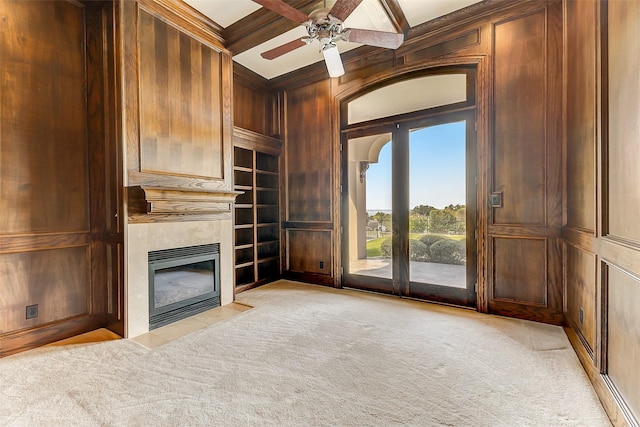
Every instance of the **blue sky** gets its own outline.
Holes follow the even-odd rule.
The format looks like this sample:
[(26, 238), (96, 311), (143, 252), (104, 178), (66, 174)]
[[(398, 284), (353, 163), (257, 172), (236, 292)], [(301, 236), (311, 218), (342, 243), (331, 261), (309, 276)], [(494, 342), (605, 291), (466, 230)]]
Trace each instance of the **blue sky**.
[[(450, 204), (465, 204), (465, 121), (424, 128), (410, 133), (410, 208), (423, 204), (441, 208)], [(391, 143), (387, 143), (381, 150), (378, 163), (371, 163), (367, 173), (367, 211), (391, 210)]]

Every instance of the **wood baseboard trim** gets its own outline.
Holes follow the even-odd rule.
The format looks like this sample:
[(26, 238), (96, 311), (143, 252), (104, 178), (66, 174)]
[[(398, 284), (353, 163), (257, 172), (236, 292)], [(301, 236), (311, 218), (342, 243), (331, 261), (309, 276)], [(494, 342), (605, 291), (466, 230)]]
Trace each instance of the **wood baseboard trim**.
[(98, 329), (104, 326), (104, 315), (85, 315), (70, 319), (67, 319), (35, 328), (20, 331), (0, 336), (0, 358), (55, 342)]
[(565, 326), (564, 330), (599, 399), (603, 406), (612, 424), (616, 427), (634, 427), (638, 425), (625, 417), (624, 412), (610, 387), (603, 376), (593, 364), (591, 357), (588, 352), (584, 347), (577, 333), (570, 326)]
[(282, 278), (314, 284), (332, 287), (335, 287), (335, 279), (331, 276), (312, 273), (307, 273), (288, 271), (283, 271)]

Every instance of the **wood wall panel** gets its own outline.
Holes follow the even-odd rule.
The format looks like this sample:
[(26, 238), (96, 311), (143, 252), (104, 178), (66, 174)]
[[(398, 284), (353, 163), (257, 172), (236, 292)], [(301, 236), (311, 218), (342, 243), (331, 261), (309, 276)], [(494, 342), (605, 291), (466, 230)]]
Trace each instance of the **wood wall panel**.
[(85, 73), (84, 8), (69, 2), (41, 2), (33, 11), (31, 2), (2, 2), (0, 13), (3, 17), (0, 35), (0, 67), (2, 74), (0, 93), (0, 168), (2, 175), (0, 190), (0, 234), (89, 230), (89, 218), (86, 206), (88, 199), (86, 135), (87, 131), (84, 78)]
[(302, 273), (307, 273), (327, 275), (332, 275), (332, 235), (331, 231), (325, 230), (309, 230), (289, 229), (287, 232), (287, 245), (288, 251), (286, 265), (288, 271)]
[(286, 119), (289, 124), (287, 128), (286, 146), (287, 196), (288, 204), (287, 221), (332, 221), (333, 189), (332, 182), (332, 156), (333, 142), (330, 90), (330, 81), (325, 81), (287, 92)]
[(219, 52), (141, 9), (139, 16), (140, 96), (140, 170), (146, 172), (218, 179), (223, 177), (222, 132), (221, 56)]
[(545, 9), (537, 13), (500, 23), (494, 26), (494, 129), (493, 152), (493, 192), (503, 192), (503, 207), (494, 210), (493, 224), (546, 224), (546, 143), (546, 117), (547, 97), (546, 70), (547, 62)]
[(493, 243), (493, 261), (492, 265), (493, 277), (493, 299), (545, 306), (547, 301), (547, 247), (545, 239), (528, 239), (494, 238)]
[[(568, 321), (579, 333), (587, 345), (588, 352), (593, 356), (596, 346), (596, 258), (594, 254), (586, 252), (572, 245), (566, 245), (566, 316)], [(582, 308), (582, 316), (579, 314)]]
[(607, 275), (608, 300), (607, 311), (607, 367), (606, 371), (616, 388), (624, 398), (627, 405), (636, 419), (640, 419), (640, 368), (640, 311), (638, 311), (638, 301), (640, 301), (640, 278), (629, 274), (613, 266), (609, 265), (606, 269)]
[(596, 12), (597, 3), (593, 1), (567, 1), (566, 6), (566, 17), (567, 25), (565, 50), (566, 54), (566, 144), (566, 225), (593, 233), (596, 228), (595, 178), (596, 144), (596, 104), (597, 100), (596, 85), (597, 72), (596, 41), (597, 41)]
[(234, 81), (234, 125), (242, 128), (263, 134), (267, 134), (266, 123), (266, 112), (268, 95), (255, 91)]
[(492, 131), (489, 159), (489, 192), (502, 194), (502, 205), (493, 207), (489, 213), (488, 224), (488, 250), (491, 256), (488, 268), (488, 308), (490, 312), (556, 324), (561, 323), (563, 318), (563, 284), (562, 245), (559, 239), (563, 216), (562, 143), (562, 71), (562, 9), (560, 3), (550, 2), (545, 4), (537, 3), (538, 9), (523, 11), (514, 16), (496, 21), (493, 25), (493, 117), (489, 118)]
[(640, 176), (637, 171), (640, 160), (640, 85), (637, 70), (640, 65), (640, 59), (637, 54), (637, 41), (640, 36), (640, 2), (612, 0), (600, 3), (602, 48), (602, 147), (599, 156), (599, 165), (602, 171), (602, 186), (598, 190), (602, 212), (602, 236), (598, 238), (597, 250), (600, 257), (604, 260), (602, 277), (599, 286), (602, 293), (602, 362), (599, 368), (608, 374), (607, 378), (618, 406), (630, 425), (638, 425), (640, 421), (640, 320), (637, 307), (640, 300), (640, 225), (636, 208), (640, 205)]
[[(89, 308), (89, 283), (90, 279), (89, 248), (84, 247), (57, 249), (0, 255), (0, 275), (3, 279), (3, 291), (0, 297), (0, 306), (4, 308), (0, 323), (0, 334), (11, 332), (69, 318), (87, 313)], [(34, 319), (26, 319), (26, 307), (38, 303), (39, 315)]]
[[(3, 288), (0, 298), (0, 356), (12, 353), (105, 326), (107, 276), (115, 279), (117, 294), (121, 296), (122, 253), (114, 259), (112, 269), (106, 265), (105, 242), (119, 243), (122, 239), (119, 215), (121, 182), (117, 171), (122, 169), (117, 163), (119, 150), (113, 137), (115, 125), (112, 67), (106, 65), (113, 60), (112, 5), (107, 2), (38, 2), (4, 1), (0, 3), (0, 67), (3, 71), (0, 90), (0, 263), (0, 278)], [(26, 320), (26, 306), (38, 304), (38, 317)], [(117, 312), (122, 301), (117, 296), (112, 305)], [(121, 316), (113, 325), (117, 329), (123, 325)]]
[(640, 80), (637, 73), (640, 68), (640, 57), (637, 53), (640, 36), (640, 1), (608, 1), (608, 27), (611, 29), (608, 34), (608, 121), (608, 199), (606, 205), (608, 220), (608, 233), (640, 246), (640, 224), (637, 207), (640, 206), (640, 176), (638, 170), (640, 163), (640, 116), (638, 112), (638, 101), (640, 97)]

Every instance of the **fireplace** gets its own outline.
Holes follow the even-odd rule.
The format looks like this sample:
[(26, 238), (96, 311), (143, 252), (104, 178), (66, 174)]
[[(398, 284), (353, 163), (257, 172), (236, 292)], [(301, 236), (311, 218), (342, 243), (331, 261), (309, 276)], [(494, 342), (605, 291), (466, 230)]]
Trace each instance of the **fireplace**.
[(216, 243), (195, 246), (153, 251), (148, 252), (149, 280), (149, 331), (212, 308), (220, 306), (220, 245)]

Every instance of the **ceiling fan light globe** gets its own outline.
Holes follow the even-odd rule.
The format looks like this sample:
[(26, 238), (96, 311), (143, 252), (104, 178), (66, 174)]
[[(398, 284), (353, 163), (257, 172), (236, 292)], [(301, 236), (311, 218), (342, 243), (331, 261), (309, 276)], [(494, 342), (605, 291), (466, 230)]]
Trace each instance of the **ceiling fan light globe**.
[(328, 44), (322, 46), (322, 51), (329, 74), (331, 78), (339, 77), (345, 74), (344, 68), (341, 59), (337, 46), (333, 44)]

